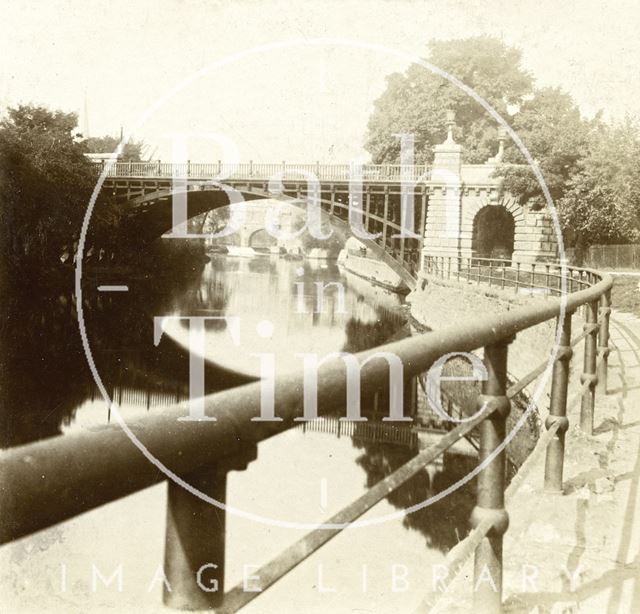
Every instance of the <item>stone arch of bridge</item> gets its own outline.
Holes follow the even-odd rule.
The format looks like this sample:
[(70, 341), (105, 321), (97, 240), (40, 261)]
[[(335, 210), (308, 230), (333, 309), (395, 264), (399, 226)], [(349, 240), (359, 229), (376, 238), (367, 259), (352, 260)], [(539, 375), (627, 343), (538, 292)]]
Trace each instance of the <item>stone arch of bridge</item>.
[(276, 238), (272, 235), (264, 228), (259, 228), (251, 232), (248, 238), (248, 246), (254, 248), (266, 248), (276, 246), (278, 242)]

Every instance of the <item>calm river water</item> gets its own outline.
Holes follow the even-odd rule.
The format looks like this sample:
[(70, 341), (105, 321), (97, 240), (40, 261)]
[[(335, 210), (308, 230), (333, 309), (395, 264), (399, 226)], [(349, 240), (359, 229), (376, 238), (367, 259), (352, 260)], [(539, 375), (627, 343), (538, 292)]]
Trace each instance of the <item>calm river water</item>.
[[(274, 352), (278, 373), (299, 365), (298, 352), (356, 352), (412, 333), (400, 298), (338, 269), (335, 263), (290, 261), (275, 257), (243, 258), (216, 256), (201, 270), (156, 276), (152, 279), (86, 279), (84, 309), (89, 339), (100, 376), (127, 421), (162, 408), (188, 395), (188, 327), (166, 316), (205, 316), (219, 318), (208, 323), (205, 336), (207, 393), (254, 379), (259, 370), (258, 352)], [(0, 549), (3, 583), (18, 592), (26, 582), (25, 603), (32, 602), (37, 591), (43, 612), (84, 605), (89, 611), (160, 611), (160, 585), (148, 588), (162, 557), (166, 484), (162, 484)], [(227, 504), (264, 519), (261, 523), (230, 513), (227, 520), (227, 587), (241, 580), (244, 565), (262, 565), (306, 532), (302, 529), (282, 527), (283, 522), (320, 523), (416, 454), (403, 445), (353, 440), (349, 437), (297, 428), (259, 444), (257, 459), (244, 471), (229, 475)], [(411, 611), (431, 589), (431, 565), (442, 562), (445, 553), (465, 535), (474, 498), (470, 488), (463, 488), (439, 502), (408, 516), (343, 532), (250, 605), (247, 612), (281, 612), (283, 603), (291, 603), (291, 612)], [(6, 314), (3, 340), (6, 376), (2, 407), (2, 444), (4, 448), (94, 427), (110, 420), (109, 407), (96, 391), (80, 342), (72, 295), (52, 293), (17, 301)], [(385, 516), (421, 501), (456, 481), (469, 470), (469, 459), (449, 455), (442, 464), (428, 468), (367, 513), (365, 519)], [(91, 591), (91, 565), (110, 570), (122, 562), (126, 589)], [(98, 293), (96, 284), (128, 284), (127, 293)], [(154, 346), (154, 317), (165, 317), (161, 342)], [(14, 577), (26, 550), (30, 552), (28, 575)], [(328, 286), (322, 304), (318, 304), (318, 287), (332, 282), (343, 284), (344, 298), (336, 286)], [(61, 591), (59, 566), (64, 562), (69, 589)]]

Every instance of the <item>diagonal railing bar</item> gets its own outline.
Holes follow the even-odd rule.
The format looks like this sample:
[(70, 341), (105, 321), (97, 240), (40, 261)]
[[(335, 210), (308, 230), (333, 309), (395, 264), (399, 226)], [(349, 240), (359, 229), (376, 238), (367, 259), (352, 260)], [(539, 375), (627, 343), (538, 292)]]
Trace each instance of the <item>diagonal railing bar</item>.
[[(542, 362), (535, 368), (526, 375), (521, 378), (507, 389), (507, 397), (513, 398), (530, 384), (536, 380), (549, 366), (549, 361), (547, 360)], [(583, 332), (572, 338), (570, 347), (574, 347), (594, 330), (600, 326), (600, 324), (588, 325)], [(572, 354), (568, 348), (559, 348), (553, 362), (557, 362)]]
[[(209, 522), (219, 511), (181, 488), (183, 484), (199, 484), (208, 493), (224, 494), (227, 472), (247, 465), (258, 442), (298, 425), (304, 398), (305, 373), (302, 369), (276, 379), (275, 386), (279, 422), (254, 422), (260, 411), (263, 391), (261, 381), (205, 397), (205, 414), (216, 421), (191, 423), (178, 420), (187, 414), (188, 404), (177, 405), (158, 415), (148, 415), (131, 425), (118, 425), (47, 440), (0, 452), (1, 487), (0, 514), (7, 520), (0, 524), (0, 544), (52, 525), (171, 477), (169, 484), (165, 561), (172, 584), (175, 579), (180, 589), (164, 594), (166, 604), (187, 610), (223, 607), (221, 594), (203, 593), (194, 580), (194, 564), (210, 561), (212, 543), (221, 568), (217, 576), (224, 582), (224, 522)], [(477, 610), (501, 612), (502, 536), (509, 523), (504, 501), (506, 419), (510, 409), (510, 398), (544, 371), (541, 365), (507, 389), (507, 348), (517, 333), (554, 318), (561, 343), (553, 366), (550, 412), (544, 433), (536, 449), (546, 446), (545, 487), (557, 485), (561, 493), (565, 433), (568, 427), (567, 394), (571, 348), (584, 338), (585, 356), (580, 388), (574, 398), (582, 400), (581, 427), (591, 433), (597, 376), (607, 369), (611, 277), (594, 271), (572, 268), (567, 282), (573, 291), (562, 298), (552, 297), (547, 300), (387, 344), (359, 354), (361, 393), (367, 395), (377, 392), (388, 378), (387, 360), (371, 360), (378, 351), (397, 355), (404, 366), (404, 377), (413, 379), (428, 370), (435, 361), (450, 352), (469, 352), (483, 347), (488, 376), (478, 401), (485, 412), (445, 435), (440, 442), (417, 456), (333, 517), (350, 523), (475, 427), (479, 433), (478, 501), (470, 520), (475, 528), (468, 543), (476, 547), (476, 573), (487, 565), (499, 587), (498, 593), (484, 590), (475, 595)], [(278, 556), (263, 570), (267, 588), (343, 528), (342, 526), (319, 527)], [(342, 358), (334, 358), (318, 369), (317, 405), (325, 412), (343, 408), (349, 377)], [(571, 315), (582, 306), (587, 318), (582, 334), (571, 340)], [(451, 259), (439, 258), (437, 274), (451, 279)], [(515, 289), (527, 286), (526, 271), (516, 268)], [(239, 599), (231, 589), (227, 606)], [(149, 466), (151, 458), (160, 463), (159, 468)], [(550, 267), (544, 267), (547, 280), (551, 278)], [(530, 282), (536, 282), (533, 264)]]
[[(562, 480), (565, 434), (569, 425), (566, 412), (581, 400), (580, 428), (589, 435), (593, 430), (593, 415), (596, 385), (606, 395), (606, 373), (608, 369), (611, 277), (590, 270), (567, 267), (566, 285), (570, 292), (563, 318), (557, 320), (558, 347), (554, 361), (549, 414), (545, 423), (547, 432), (539, 438), (536, 447), (505, 492), (505, 497), (509, 499), (531, 470), (535, 459), (546, 449), (544, 489), (547, 494), (562, 494)], [(498, 593), (501, 593), (502, 557), (483, 548), (497, 524), (481, 518), (470, 535), (447, 555), (448, 571), (445, 590), (449, 586), (471, 553), (475, 548), (475, 569), (477, 578), (478, 566), (488, 561), (493, 564), (497, 574)], [(569, 365), (574, 347), (584, 340), (584, 366), (580, 380), (581, 384), (571, 397), (567, 399), (567, 389), (570, 372)], [(546, 360), (509, 388), (505, 395), (511, 398), (535, 380), (548, 368)], [(487, 612), (502, 612), (502, 602), (498, 595), (492, 593), (479, 598), (474, 592), (474, 605)], [(526, 272), (518, 263), (515, 273), (515, 292), (520, 287), (529, 288), (536, 286), (535, 264), (531, 265), (530, 278), (526, 278)], [(426, 257), (425, 262), (425, 274), (445, 278), (444, 259)], [(571, 317), (576, 310), (573, 306), (581, 308), (586, 320), (581, 333), (571, 339)], [(458, 267), (458, 280), (491, 282), (494, 277), (481, 275), (479, 266), (474, 279), (470, 266), (461, 275)], [(576, 304), (571, 301), (572, 296), (583, 293), (585, 288), (600, 288), (596, 296)], [(423, 601), (418, 611), (429, 609), (437, 599), (432, 596)], [(548, 285), (553, 276), (550, 265), (546, 263), (544, 274)], [(505, 288), (506, 273), (503, 265), (500, 287)], [(547, 288), (560, 294), (561, 279), (555, 288)], [(575, 284), (580, 289), (574, 293)], [(459, 263), (462, 259), (450, 259)], [(446, 268), (451, 269), (451, 260)]]
[(335, 514), (320, 526), (287, 548), (253, 574), (260, 580), (254, 580), (254, 588), (260, 588), (260, 592), (247, 592), (242, 582), (233, 588), (226, 595), (221, 612), (230, 613), (237, 611), (275, 583), (319, 548), (341, 532), (349, 524), (357, 519), (419, 472), (428, 464), (437, 458), (476, 427), (494, 411), (494, 407), (488, 406), (482, 411), (478, 412), (477, 416), (444, 435), (438, 443), (422, 451), (409, 461), (372, 487), (363, 495)]
[[(541, 363), (526, 375), (513, 384), (507, 389), (507, 395), (509, 398), (513, 398), (539, 377), (549, 366), (549, 362), (548, 360)], [(562, 359), (568, 355), (567, 350), (559, 350), (553, 362), (556, 362)]]
[[(415, 614), (425, 614), (436, 604), (442, 593), (447, 591), (463, 568), (469, 558), (482, 540), (491, 531), (493, 524), (489, 521), (484, 521), (471, 530), (468, 535), (451, 549), (445, 557), (445, 563), (448, 573), (446, 578), (440, 580), (441, 594), (436, 593), (424, 599), (415, 611)], [(513, 498), (533, 468), (535, 462), (556, 435), (560, 425), (556, 423), (539, 438), (535, 448), (513, 478), (505, 491), (505, 499), (507, 503)]]
[[(491, 522), (484, 522), (472, 530), (466, 538), (461, 541), (447, 554), (446, 563), (448, 574), (446, 579), (442, 580), (442, 589), (447, 590), (455, 579), (474, 550), (486, 534), (491, 530), (492, 526)], [(556, 422), (546, 431), (539, 438), (535, 448), (518, 472), (512, 479), (505, 492), (505, 498), (507, 502), (514, 496), (531, 471), (537, 459), (555, 438), (561, 426), (561, 422)], [(583, 382), (567, 402), (568, 410), (575, 406), (589, 386), (589, 382)], [(437, 601), (438, 597), (430, 599), (425, 599), (417, 609), (416, 614), (427, 612)], [(576, 339), (581, 340), (585, 335), (579, 335)]]

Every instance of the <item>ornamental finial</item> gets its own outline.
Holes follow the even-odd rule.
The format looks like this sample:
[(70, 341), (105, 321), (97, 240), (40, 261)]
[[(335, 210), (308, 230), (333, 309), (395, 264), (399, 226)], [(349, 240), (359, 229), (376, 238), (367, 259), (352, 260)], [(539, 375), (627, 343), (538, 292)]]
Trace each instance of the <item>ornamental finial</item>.
[(448, 130), (447, 141), (452, 143), (455, 142), (453, 138), (453, 129), (455, 125), (455, 111), (452, 109), (446, 109), (446, 125)]
[(498, 128), (498, 132), (499, 150), (496, 157), (498, 159), (502, 159), (504, 152), (504, 145), (507, 138), (507, 131), (504, 126), (500, 125)]

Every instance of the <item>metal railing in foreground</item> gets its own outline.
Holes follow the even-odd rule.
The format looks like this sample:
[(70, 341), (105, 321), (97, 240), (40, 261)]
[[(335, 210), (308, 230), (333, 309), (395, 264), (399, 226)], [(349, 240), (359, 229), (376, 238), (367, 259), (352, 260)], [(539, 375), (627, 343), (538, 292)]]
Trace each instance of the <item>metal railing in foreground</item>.
[[(544, 486), (552, 492), (561, 489), (565, 433), (567, 429), (566, 404), (571, 347), (584, 338), (585, 347), (582, 389), (581, 427), (591, 434), (596, 383), (606, 390), (611, 277), (584, 270), (582, 287), (566, 297), (566, 314), (560, 321), (561, 301), (555, 297), (467, 324), (448, 328), (391, 343), (357, 355), (361, 363), (378, 351), (394, 352), (403, 362), (405, 378), (420, 376), (443, 354), (484, 349), (484, 360), (488, 375), (477, 403), (484, 408), (477, 416), (444, 435), (438, 444), (423, 451), (333, 517), (327, 524), (351, 523), (475, 428), (479, 429), (480, 463), (495, 454), (504, 439), (511, 398), (545, 371), (541, 364), (518, 383), (507, 385), (508, 346), (518, 332), (557, 317), (562, 340), (553, 367), (550, 416), (547, 422), (547, 467)], [(0, 539), (3, 544), (52, 525), (166, 479), (133, 444), (118, 425), (52, 439), (5, 451), (0, 456), (2, 484)], [(299, 424), (305, 378), (302, 370), (276, 381), (276, 406), (281, 422), (253, 422), (260, 412), (261, 383), (253, 383), (206, 397), (206, 413), (217, 421), (195, 422), (178, 421), (188, 413), (184, 403), (139, 420), (129, 427), (149, 453), (186, 482), (221, 503), (226, 503), (226, 475), (230, 470), (242, 468), (256, 456), (256, 443)], [(165, 603), (175, 608), (235, 611), (260, 594), (237, 587), (224, 594), (225, 513), (169, 480), (165, 550), (165, 573), (172, 590), (163, 592)], [(505, 450), (500, 451), (479, 473), (477, 503), (471, 518), (477, 575), (488, 569), (498, 590), (484, 582), (474, 596), (478, 607), (487, 612), (501, 612), (502, 570), (502, 536), (507, 528), (508, 516), (504, 506), (505, 480)], [(256, 573), (258, 588), (266, 589), (340, 531), (340, 527), (315, 529)], [(326, 412), (344, 407), (348, 377), (342, 360), (338, 358), (323, 365), (318, 372), (318, 406)], [(388, 374), (387, 361), (377, 358), (362, 365), (361, 382), (363, 397), (379, 391)], [(586, 305), (587, 320), (583, 334), (570, 340), (571, 314)], [(217, 586), (220, 590), (202, 590), (203, 586)]]

